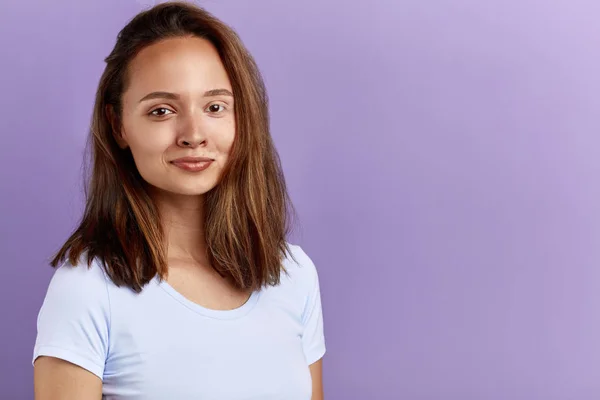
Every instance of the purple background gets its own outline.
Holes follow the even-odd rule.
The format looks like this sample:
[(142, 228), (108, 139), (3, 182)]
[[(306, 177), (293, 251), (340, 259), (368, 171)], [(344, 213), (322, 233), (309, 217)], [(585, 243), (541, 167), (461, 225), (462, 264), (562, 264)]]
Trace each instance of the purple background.
[[(492, 400), (583, 400), (600, 398), (600, 46), (600, 3), (596, 0), (382, 0), (226, 1), (210, 0), (201, 3), (236, 29), (255, 56), (265, 76), (272, 102), (272, 128), (302, 225), (293, 239), (311, 255), (320, 270), (328, 347), (324, 373), (327, 399)], [(129, 0), (78, 1), (2, 0), (0, 7), (0, 136), (0, 253), (3, 259), (0, 286), (0, 399), (32, 399), (31, 353), (35, 337), (35, 319), (52, 272), (46, 261), (73, 228), (81, 212), (81, 158), (96, 84), (117, 31), (148, 2)]]

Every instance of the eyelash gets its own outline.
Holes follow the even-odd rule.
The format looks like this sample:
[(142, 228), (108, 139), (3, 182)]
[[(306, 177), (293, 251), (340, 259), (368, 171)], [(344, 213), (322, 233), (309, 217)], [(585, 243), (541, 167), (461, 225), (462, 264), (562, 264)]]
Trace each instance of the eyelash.
[[(161, 110), (167, 110), (171, 113), (173, 113), (173, 111), (166, 107), (158, 107), (149, 112), (149, 116), (161, 117), (165, 115), (158, 115), (154, 114), (156, 111)], [(213, 103), (208, 106), (205, 110), (207, 110), (211, 107), (216, 105), (221, 107), (221, 111), (209, 113), (212, 114), (219, 114), (227, 110), (227, 106), (226, 108), (223, 104), (216, 103)]]

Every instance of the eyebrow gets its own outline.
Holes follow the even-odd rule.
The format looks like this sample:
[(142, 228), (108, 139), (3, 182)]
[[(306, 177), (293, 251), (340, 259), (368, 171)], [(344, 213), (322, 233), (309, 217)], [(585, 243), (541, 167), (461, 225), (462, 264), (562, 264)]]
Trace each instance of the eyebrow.
[[(156, 91), (158, 92), (153, 92), (148, 94), (142, 98), (139, 102), (141, 102), (153, 99), (164, 99), (177, 100), (181, 97), (179, 95), (174, 93), (161, 91)], [(233, 95), (230, 90), (224, 89), (213, 89), (205, 92), (203, 97), (228, 96), (233, 97)]]

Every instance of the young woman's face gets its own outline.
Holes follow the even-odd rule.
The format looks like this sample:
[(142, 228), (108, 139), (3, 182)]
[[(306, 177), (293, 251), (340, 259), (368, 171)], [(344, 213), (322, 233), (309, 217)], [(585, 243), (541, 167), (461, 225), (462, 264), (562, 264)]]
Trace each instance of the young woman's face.
[(128, 84), (122, 98), (123, 110), (121, 135), (116, 135), (120, 146), (130, 148), (137, 168), (144, 180), (154, 187), (167, 192), (186, 195), (201, 195), (213, 189), (217, 184), (235, 136), (235, 123), (233, 98), (231, 85), (218, 53), (210, 42), (196, 37), (166, 39), (145, 48), (130, 62), (128, 73)]

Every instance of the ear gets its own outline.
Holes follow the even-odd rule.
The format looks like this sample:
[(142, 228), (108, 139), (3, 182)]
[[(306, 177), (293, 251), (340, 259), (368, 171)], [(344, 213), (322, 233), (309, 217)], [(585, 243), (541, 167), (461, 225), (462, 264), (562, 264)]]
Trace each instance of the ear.
[(109, 103), (105, 108), (106, 116), (110, 124), (112, 133), (114, 138), (121, 149), (124, 149), (128, 147), (128, 145), (122, 133), (122, 128), (115, 113), (113, 106)]

